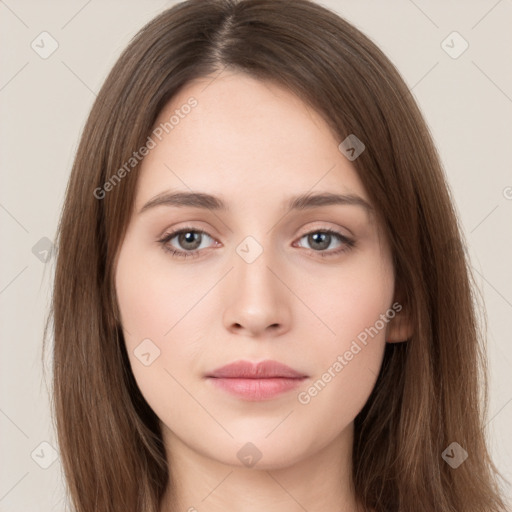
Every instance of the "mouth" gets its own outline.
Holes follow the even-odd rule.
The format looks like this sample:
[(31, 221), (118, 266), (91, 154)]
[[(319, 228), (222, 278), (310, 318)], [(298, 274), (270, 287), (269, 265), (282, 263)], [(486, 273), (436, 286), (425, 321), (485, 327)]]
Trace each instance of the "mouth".
[(207, 380), (213, 384), (216, 388), (246, 400), (255, 401), (270, 399), (296, 388), (309, 377), (305, 374), (279, 362), (269, 360), (258, 363), (254, 363), (246, 361), (237, 361), (217, 369), (206, 375)]

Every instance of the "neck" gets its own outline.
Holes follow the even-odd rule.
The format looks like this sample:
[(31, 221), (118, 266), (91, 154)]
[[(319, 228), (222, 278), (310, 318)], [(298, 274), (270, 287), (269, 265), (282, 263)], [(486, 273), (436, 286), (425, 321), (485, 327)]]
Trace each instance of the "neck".
[[(352, 485), (351, 471), (353, 435), (353, 424), (351, 424), (325, 447), (313, 450), (292, 463), (280, 464), (278, 460), (263, 466), (263, 459), (252, 467), (223, 463), (202, 453), (193, 450), (179, 439), (167, 428), (162, 426), (168, 455), (170, 479), (168, 487), (161, 504), (161, 512), (241, 512), (258, 512), (264, 509), (268, 512), (306, 510), (321, 510), (325, 512), (360, 512)], [(307, 448), (302, 447), (300, 452), (307, 452)]]

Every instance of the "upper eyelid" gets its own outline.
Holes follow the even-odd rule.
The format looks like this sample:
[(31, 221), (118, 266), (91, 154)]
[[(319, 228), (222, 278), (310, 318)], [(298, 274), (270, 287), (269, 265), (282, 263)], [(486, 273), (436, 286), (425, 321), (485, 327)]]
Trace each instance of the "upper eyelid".
[[(348, 227), (335, 226), (337, 227), (326, 225), (327, 221), (316, 221), (314, 222), (325, 223), (319, 227), (310, 227), (304, 230), (300, 236), (313, 232), (325, 230), (332, 230), (338, 232), (341, 230), (346, 230), (349, 234), (339, 233), (348, 238), (355, 236)], [(207, 228), (196, 227), (191, 225), (184, 225), (186, 226), (169, 229), (165, 229), (162, 234), (161, 237), (167, 236), (167, 234), (176, 234), (187, 230), (191, 231), (195, 231), (207, 234), (208, 236), (213, 237), (210, 233)]]
[[(161, 238), (170, 235), (174, 235), (178, 234), (182, 232), (192, 231), (201, 233), (213, 237), (208, 231), (208, 230), (196, 227), (188, 226), (179, 228), (167, 230), (162, 233)], [(335, 228), (327, 226), (322, 226), (320, 227), (314, 227), (304, 230), (300, 236), (314, 232), (331, 230), (332, 231), (339, 231), (340, 228)], [(349, 237), (351, 235), (343, 235)], [(339, 233), (342, 235), (344, 233)]]

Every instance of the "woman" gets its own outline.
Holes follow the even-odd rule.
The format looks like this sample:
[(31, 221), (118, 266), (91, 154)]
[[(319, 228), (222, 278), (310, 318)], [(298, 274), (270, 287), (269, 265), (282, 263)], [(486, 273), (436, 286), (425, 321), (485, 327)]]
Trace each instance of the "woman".
[(145, 26), (118, 60), (98, 96), (84, 130), (71, 175), (58, 232), (58, 255), (53, 298), (55, 415), (62, 460), (71, 499), (76, 511), (274, 510), (415, 511), (505, 511), (485, 442), (479, 387), (486, 391), (485, 362), (472, 299), (471, 277), (457, 220), (436, 149), (416, 104), (394, 66), (368, 38), (334, 13), (307, 0), (191, 0), (175, 5)]

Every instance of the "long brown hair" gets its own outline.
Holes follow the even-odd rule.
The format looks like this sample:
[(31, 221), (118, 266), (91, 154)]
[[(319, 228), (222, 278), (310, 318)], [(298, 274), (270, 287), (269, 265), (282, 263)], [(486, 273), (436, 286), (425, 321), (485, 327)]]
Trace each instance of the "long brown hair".
[[(413, 97), (395, 67), (373, 42), (341, 17), (309, 0), (189, 0), (171, 7), (144, 27), (124, 51), (101, 88), (83, 131), (69, 181), (56, 241), (57, 257), (52, 304), (45, 330), (45, 339), (53, 318), (53, 411), (68, 492), (76, 512), (158, 512), (169, 474), (159, 421), (139, 391), (129, 365), (120, 324), (114, 281), (114, 266), (133, 206), (139, 165), (101, 197), (97, 193), (146, 141), (162, 108), (190, 80), (232, 69), (284, 85), (321, 114), (340, 142), (353, 133), (365, 144), (365, 151), (352, 162), (381, 220), (392, 249), (399, 299), (413, 322), (413, 335), (406, 343), (387, 343), (382, 367), (372, 395), (355, 420), (353, 480), (357, 497), (366, 508), (382, 512), (494, 512), (506, 510), (497, 481), (499, 474), (486, 448), (484, 425), (488, 390), (484, 339), (477, 315), (475, 288), (452, 200), (432, 138)], [(469, 454), (456, 470), (441, 455), (455, 441)]]

